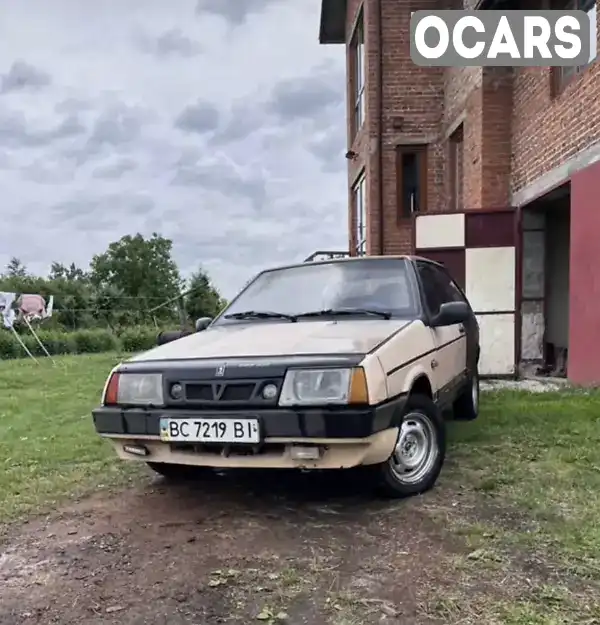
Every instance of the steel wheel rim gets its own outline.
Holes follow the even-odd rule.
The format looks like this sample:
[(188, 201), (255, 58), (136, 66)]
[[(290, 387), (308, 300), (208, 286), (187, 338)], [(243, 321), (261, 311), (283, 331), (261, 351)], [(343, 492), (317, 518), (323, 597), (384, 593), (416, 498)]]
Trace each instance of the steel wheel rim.
[(478, 380), (477, 376), (474, 376), (472, 382), (472, 387), (471, 391), (472, 393), (472, 402), (475, 414), (478, 412), (479, 395)]
[(418, 412), (411, 412), (405, 417), (401, 427), (396, 445), (389, 461), (394, 477), (403, 484), (413, 484), (422, 480), (431, 470), (435, 464), (439, 454), (439, 448), (436, 433), (436, 429), (431, 419), (425, 414)]

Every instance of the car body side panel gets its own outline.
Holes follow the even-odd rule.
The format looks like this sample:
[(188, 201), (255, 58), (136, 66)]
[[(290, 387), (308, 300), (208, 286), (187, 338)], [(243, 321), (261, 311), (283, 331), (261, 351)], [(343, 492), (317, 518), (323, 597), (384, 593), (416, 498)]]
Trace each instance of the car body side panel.
[(374, 354), (368, 354), (359, 365), (364, 368), (367, 381), (369, 397), (369, 404), (376, 405), (386, 400), (390, 397), (388, 386), (386, 373), (378, 357)]
[(415, 379), (420, 375), (426, 375), (430, 380), (434, 393), (437, 389), (433, 381), (431, 362), (437, 346), (430, 328), (426, 327), (421, 320), (414, 320), (411, 324), (396, 334), (388, 341), (381, 345), (375, 352), (386, 375), (388, 396), (392, 397), (409, 392)]
[(465, 332), (461, 330), (462, 324), (454, 324), (449, 326), (439, 327), (430, 329), (432, 334), (432, 338), (437, 350), (432, 356), (432, 373), (435, 381), (435, 385), (438, 390), (446, 388), (452, 385), (457, 377), (465, 371), (467, 359), (466, 360), (467, 341)]

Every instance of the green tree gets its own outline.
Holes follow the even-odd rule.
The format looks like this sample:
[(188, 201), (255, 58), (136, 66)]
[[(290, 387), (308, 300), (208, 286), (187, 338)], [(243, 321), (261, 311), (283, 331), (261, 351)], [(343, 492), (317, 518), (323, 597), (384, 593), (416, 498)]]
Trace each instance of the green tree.
[(61, 263), (53, 262), (49, 274), (49, 280), (61, 279), (69, 281), (83, 281), (88, 279), (86, 272), (72, 263), (68, 266), (66, 266)]
[(222, 299), (218, 291), (212, 284), (206, 272), (200, 269), (191, 276), (188, 286), (188, 292), (185, 298), (185, 304), (186, 312), (193, 321), (201, 317), (215, 317), (225, 305), (225, 300)]
[[(114, 293), (122, 293), (121, 309), (126, 308), (136, 313), (137, 323), (141, 322), (145, 312), (179, 294), (183, 285), (177, 265), (172, 257), (172, 241), (155, 233), (147, 240), (139, 233), (134, 236), (126, 235), (119, 240), (110, 244), (106, 252), (94, 256), (90, 265), (90, 279), (95, 288), (106, 293), (108, 288), (112, 298)], [(159, 311), (160, 315), (171, 314), (167, 306)]]
[(27, 270), (24, 264), (16, 257), (12, 257), (6, 267), (6, 276), (13, 278), (23, 278), (28, 275)]

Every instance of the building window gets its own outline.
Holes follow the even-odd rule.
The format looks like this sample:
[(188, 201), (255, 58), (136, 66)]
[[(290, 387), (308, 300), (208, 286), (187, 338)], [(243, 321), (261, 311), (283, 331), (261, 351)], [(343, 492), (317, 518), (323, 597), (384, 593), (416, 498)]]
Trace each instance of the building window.
[(589, 15), (591, 29), (590, 32), (590, 56), (587, 64), (579, 66), (557, 67), (552, 67), (552, 91), (555, 96), (560, 94), (565, 88), (576, 76), (580, 74), (596, 59), (597, 53), (597, 11), (596, 0), (571, 0), (565, 4), (564, 2), (557, 0), (553, 4), (553, 8), (560, 8), (568, 10), (583, 10)]
[(366, 178), (363, 172), (353, 189), (354, 198), (353, 205), (355, 216), (355, 228), (356, 256), (362, 256), (367, 254), (367, 209), (366, 186)]
[(361, 11), (351, 43), (351, 47), (353, 74), (353, 98), (354, 106), (353, 119), (354, 133), (361, 129), (365, 120), (366, 105), (365, 96), (365, 56), (364, 33), (364, 15)]
[(449, 139), (449, 160), (450, 192), (450, 206), (451, 210), (460, 210), (464, 207), (463, 190), (464, 137), (463, 124), (461, 124), (452, 134)]
[(416, 213), (426, 211), (427, 163), (427, 145), (411, 145), (409, 146), (397, 146), (396, 151), (396, 173), (398, 213), (398, 218), (406, 218)]

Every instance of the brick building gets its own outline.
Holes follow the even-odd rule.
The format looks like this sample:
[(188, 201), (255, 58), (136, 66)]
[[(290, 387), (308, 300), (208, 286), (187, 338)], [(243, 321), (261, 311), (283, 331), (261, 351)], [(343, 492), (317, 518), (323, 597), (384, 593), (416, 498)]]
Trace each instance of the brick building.
[[(482, 334), (482, 373), (513, 375), (527, 370), (563, 375), (568, 357), (568, 379), (581, 384), (600, 383), (600, 65), (594, 62), (579, 68), (429, 68), (416, 66), (410, 59), (409, 26), (411, 12), (420, 9), (464, 8), (454, 0), (321, 0), (320, 43), (345, 45), (347, 53), (348, 167), (350, 252), (354, 254), (416, 253), (444, 262), (466, 291), (478, 315)], [(516, 0), (464, 0), (464, 7), (476, 10), (526, 8)], [(574, 0), (561, 6), (586, 10), (595, 25), (598, 19), (595, 1)], [(527, 8), (549, 8), (548, 0), (531, 0)]]

